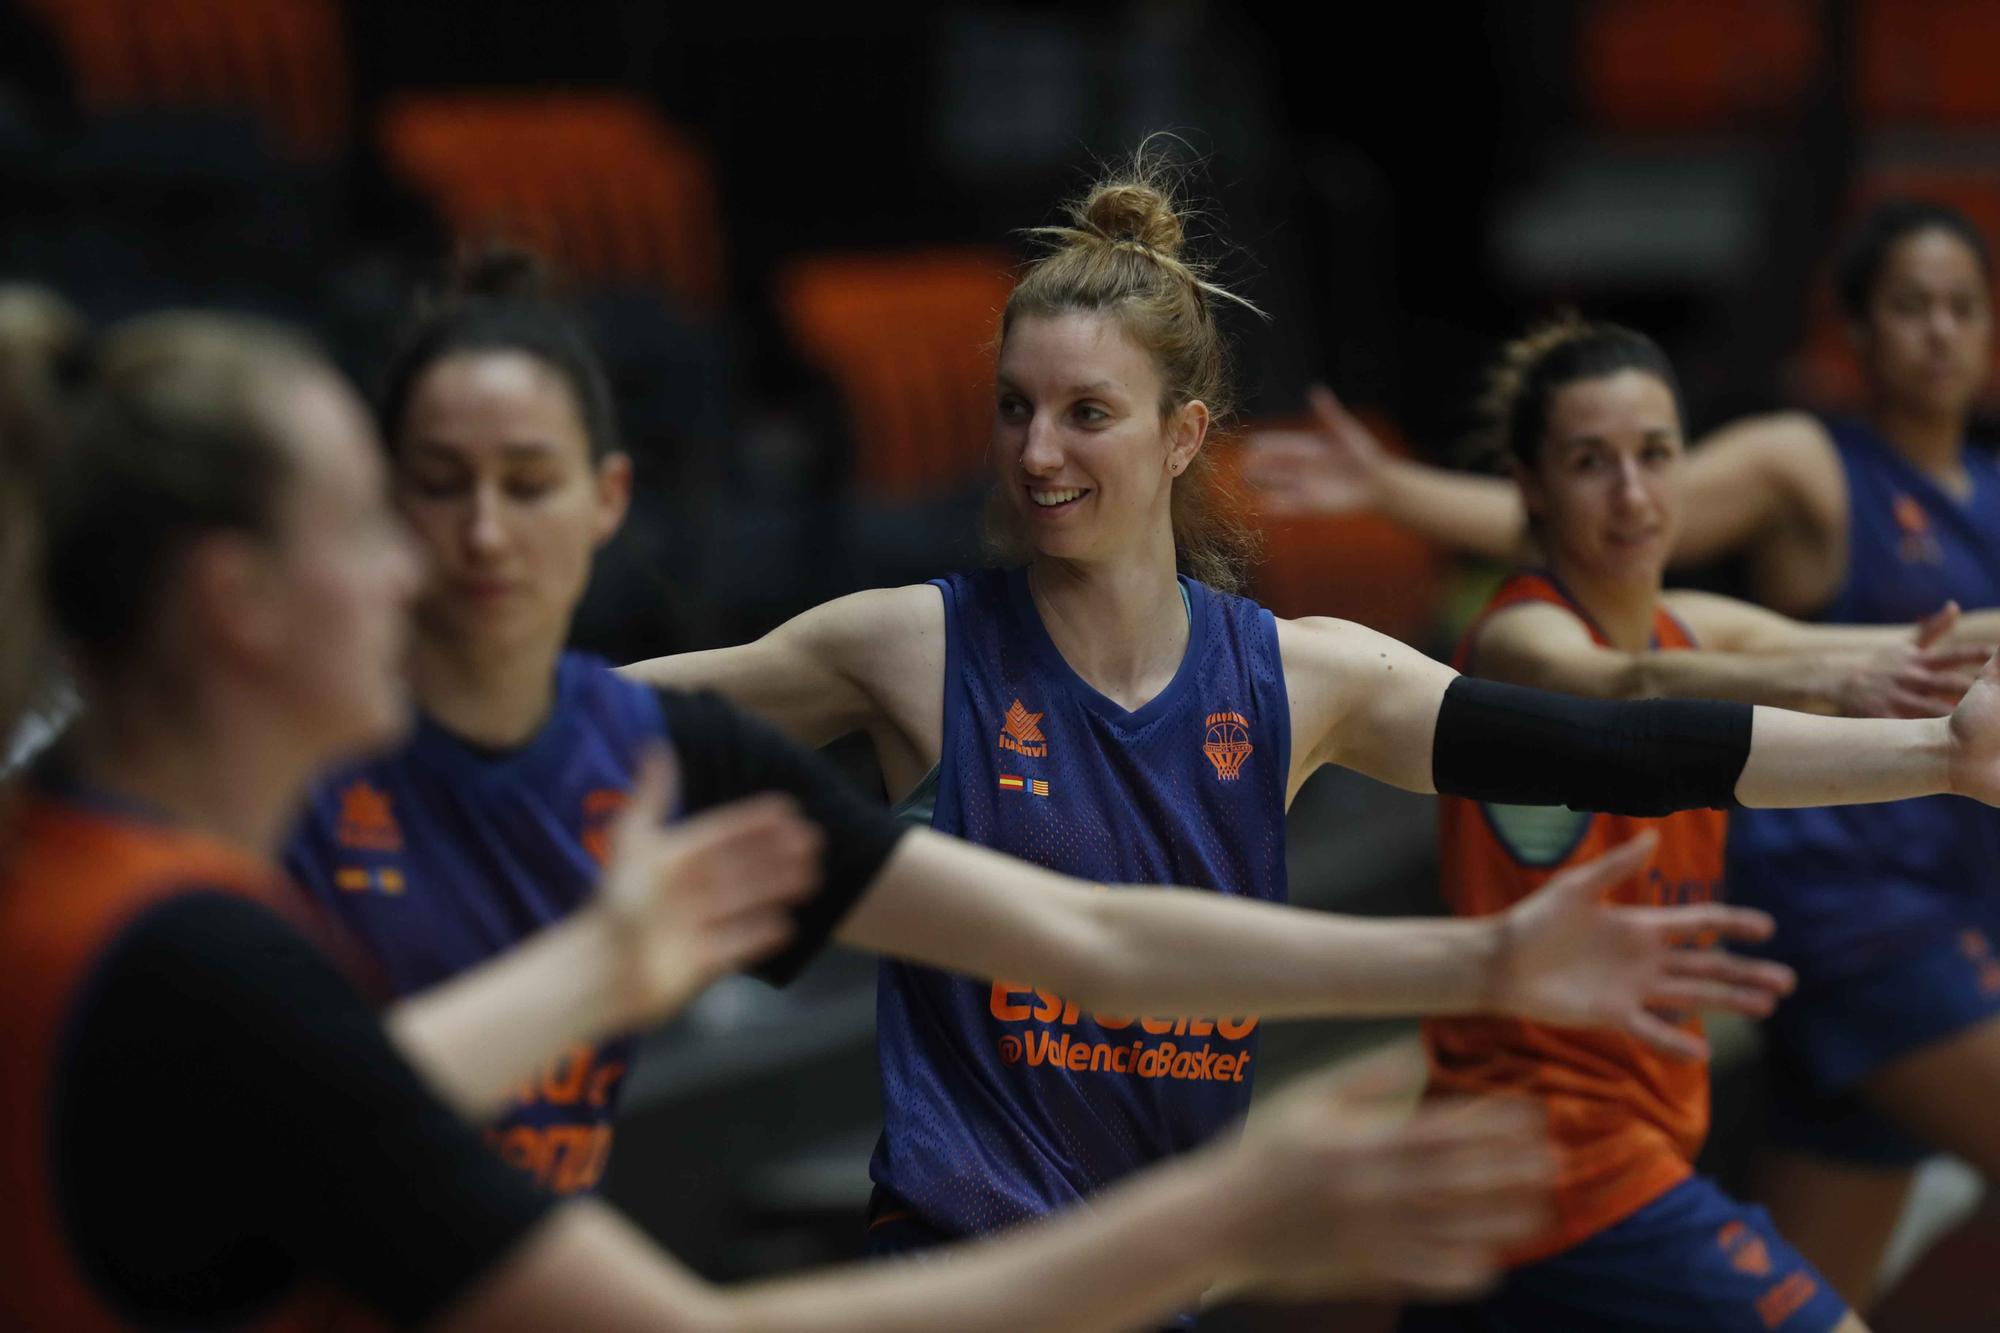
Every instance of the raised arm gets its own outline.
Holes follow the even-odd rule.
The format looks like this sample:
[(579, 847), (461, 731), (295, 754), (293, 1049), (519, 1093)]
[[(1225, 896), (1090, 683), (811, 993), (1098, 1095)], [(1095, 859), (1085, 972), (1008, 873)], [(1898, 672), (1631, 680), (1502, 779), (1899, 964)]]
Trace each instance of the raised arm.
[[(1844, 473), (1826, 428), (1808, 414), (1788, 413), (1744, 419), (1711, 434), (1690, 451), (1684, 482), (1683, 520), (1675, 552), (1676, 562), (1695, 564), (1745, 552), (1760, 600), (1798, 615), (1817, 610), (1836, 589), (1845, 562), (1847, 497)], [(1518, 562), (1534, 549), (1523, 504), (1512, 481), (1451, 471), (1392, 455), (1322, 386), (1313, 390), (1314, 431), (1257, 433), (1249, 442), (1244, 470), (1273, 514), (1380, 512), (1432, 541), (1477, 555)]]
[(1261, 431), (1247, 441), (1244, 466), (1246, 478), (1259, 489), (1266, 512), (1278, 515), (1379, 512), (1433, 542), (1469, 553), (1512, 562), (1523, 560), (1532, 550), (1525, 513), (1515, 485), (1504, 479), (1439, 468), (1389, 453), (1325, 386), (1314, 386), (1309, 395), (1315, 428), (1307, 431)]
[(1597, 642), (1575, 615), (1548, 603), (1525, 603), (1507, 608), (1485, 621), (1474, 644), (1481, 677), (1600, 699), (1709, 698), (1852, 716), (1917, 717), (1948, 715), (1990, 654), (1977, 646), (1936, 647), (1956, 618), (1955, 608), (1916, 627), (1829, 627), (1804, 624), (1732, 599), (1705, 594), (1673, 594), (1666, 601), (1703, 647), (1684, 651), (1632, 653)]
[(1820, 609), (1838, 588), (1846, 563), (1848, 517), (1845, 473), (1830, 435), (1818, 420), (1804, 413), (1784, 413), (1742, 419), (1706, 436), (1690, 449), (1685, 471), (1681, 527), (1674, 552), (1676, 563), (1699, 564), (1742, 552), (1759, 602), (1792, 615), (1808, 615)]

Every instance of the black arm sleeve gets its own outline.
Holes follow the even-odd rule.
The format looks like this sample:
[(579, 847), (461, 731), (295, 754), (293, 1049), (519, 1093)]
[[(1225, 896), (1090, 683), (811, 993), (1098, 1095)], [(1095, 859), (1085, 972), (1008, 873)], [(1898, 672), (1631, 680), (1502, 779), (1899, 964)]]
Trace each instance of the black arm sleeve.
[(1751, 751), (1752, 708), (1745, 704), (1673, 700), (1615, 701), (1590, 700), (1461, 676), (1447, 688), (1436, 723), (1433, 747), (1433, 784), (1439, 792), (1485, 801), (1529, 805), (1564, 805), (1576, 810), (1654, 817), (1692, 808), (1726, 809), (1735, 805), (1734, 789)]
[(398, 1323), (417, 1323), (439, 1312), (539, 1223), (552, 1203), (502, 1162), (420, 1082), (361, 999), (311, 946), (270, 911), (234, 895), (197, 891), (151, 909), (126, 928), (97, 964), (67, 1025), (55, 1085), (54, 1173), (66, 1230), (85, 1271), (101, 1294), (140, 1325), (181, 1327), (235, 1324), (305, 1280), (323, 1281)]
[(780, 986), (792, 979), (821, 948), (876, 877), (906, 830), (886, 809), (865, 799), (826, 759), (740, 711), (716, 694), (659, 690), (659, 697), (680, 767), (684, 805), (689, 814), (767, 791), (789, 792), (826, 835), (821, 888), (796, 911), (794, 936), (785, 950), (754, 969), (755, 975)]

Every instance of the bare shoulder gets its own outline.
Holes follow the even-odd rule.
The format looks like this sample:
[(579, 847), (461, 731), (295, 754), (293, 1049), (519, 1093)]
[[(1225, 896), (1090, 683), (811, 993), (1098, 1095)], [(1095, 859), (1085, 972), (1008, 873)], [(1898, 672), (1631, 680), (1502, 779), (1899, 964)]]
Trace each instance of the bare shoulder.
[(1341, 764), (1410, 790), (1427, 790), (1430, 737), (1440, 699), (1454, 674), (1448, 666), (1393, 638), (1353, 622), (1326, 617), (1277, 620), (1280, 650), (1292, 712), (1293, 752), (1291, 792), (1322, 764)]

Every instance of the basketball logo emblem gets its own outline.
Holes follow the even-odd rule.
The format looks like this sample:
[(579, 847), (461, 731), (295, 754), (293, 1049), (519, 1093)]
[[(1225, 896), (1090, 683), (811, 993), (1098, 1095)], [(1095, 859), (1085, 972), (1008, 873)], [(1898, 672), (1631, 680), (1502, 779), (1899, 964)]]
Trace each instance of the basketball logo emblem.
[(1244, 761), (1252, 754), (1254, 747), (1249, 738), (1249, 721), (1235, 711), (1209, 714), (1203, 752), (1215, 769), (1220, 781), (1238, 780)]

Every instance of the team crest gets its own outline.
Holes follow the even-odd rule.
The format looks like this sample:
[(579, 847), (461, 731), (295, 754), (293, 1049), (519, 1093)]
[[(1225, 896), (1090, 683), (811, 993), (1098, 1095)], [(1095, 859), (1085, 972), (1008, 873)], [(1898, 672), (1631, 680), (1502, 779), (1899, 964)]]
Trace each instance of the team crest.
[(1238, 779), (1244, 762), (1253, 753), (1254, 747), (1249, 738), (1249, 721), (1236, 712), (1220, 712), (1208, 715), (1203, 752), (1214, 767), (1219, 781), (1234, 781)]
[(1921, 564), (1942, 564), (1944, 559), (1942, 548), (1931, 528), (1928, 513), (1919, 501), (1907, 493), (1899, 493), (1892, 503), (1892, 513), (1901, 535), (1899, 554), (1904, 563)]
[(599, 866), (605, 865), (609, 854), (612, 825), (617, 815), (628, 802), (628, 792), (616, 789), (597, 789), (588, 793), (583, 800), (584, 819), (581, 838), (585, 850)]
[(1003, 729), (997, 741), (999, 748), (1017, 753), (1027, 757), (1045, 757), (1049, 750), (1039, 723), (1046, 713), (1028, 711), (1018, 697), (1010, 705), (1003, 719)]
[(403, 842), (399, 826), (393, 815), (388, 794), (364, 780), (355, 782), (340, 793), (336, 837), (338, 844), (346, 848), (379, 852), (400, 852)]
[(1740, 1272), (1753, 1277), (1766, 1277), (1772, 1272), (1772, 1259), (1768, 1247), (1762, 1238), (1741, 1222), (1732, 1222), (1725, 1225), (1717, 1235), (1717, 1244), (1729, 1255), (1732, 1266)]

